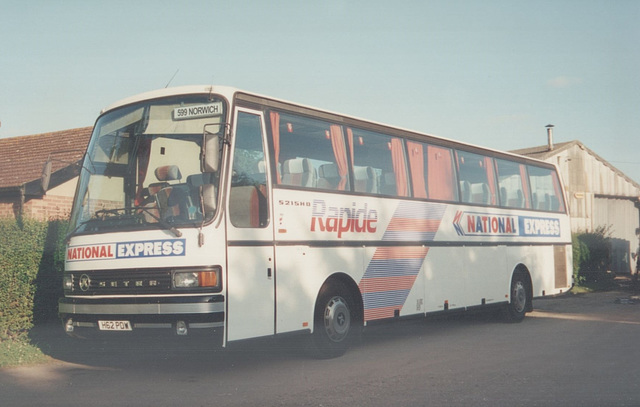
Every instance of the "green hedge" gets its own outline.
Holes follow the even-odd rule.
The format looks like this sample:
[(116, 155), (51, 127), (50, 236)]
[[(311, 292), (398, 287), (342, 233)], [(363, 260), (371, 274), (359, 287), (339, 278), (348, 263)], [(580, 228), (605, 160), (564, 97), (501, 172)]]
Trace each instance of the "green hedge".
[(592, 232), (584, 232), (572, 234), (574, 274), (575, 283), (580, 283), (592, 281), (597, 281), (611, 276), (609, 272), (611, 263), (611, 242), (609, 229), (605, 227), (601, 227)]
[(57, 299), (62, 295), (62, 273), (64, 265), (64, 239), (68, 224), (65, 220), (55, 220), (45, 222), (30, 220), (0, 219), (0, 340), (25, 338), (34, 323), (43, 322), (57, 318)]

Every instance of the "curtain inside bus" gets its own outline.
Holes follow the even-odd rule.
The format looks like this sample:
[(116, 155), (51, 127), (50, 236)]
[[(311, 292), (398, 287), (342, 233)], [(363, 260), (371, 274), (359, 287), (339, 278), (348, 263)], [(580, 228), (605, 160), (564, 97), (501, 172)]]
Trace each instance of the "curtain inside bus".
[(428, 196), (432, 199), (453, 201), (457, 200), (455, 177), (452, 162), (452, 155), (450, 149), (436, 146), (427, 145), (427, 176)]
[(409, 166), (413, 185), (413, 196), (417, 198), (427, 198), (424, 167), (424, 151), (422, 143), (407, 141), (407, 144), (409, 152)]
[(490, 204), (495, 205), (497, 204), (497, 201), (495, 177), (494, 163), (493, 159), (489, 157), (485, 157), (484, 160), (485, 168), (487, 176), (488, 185), (490, 193)]
[(522, 189), (524, 197), (525, 204), (525, 208), (529, 209), (531, 208), (531, 204), (530, 191), (527, 173), (526, 168), (526, 166), (522, 164), (519, 165), (520, 174), (522, 185)]
[(281, 184), (281, 176), (279, 168), (280, 140), (280, 133), (279, 129), (280, 117), (279, 113), (271, 111), (270, 116), (271, 128), (274, 147), (274, 161), (276, 164), (276, 174), (277, 184)]
[(331, 142), (334, 153), (340, 179), (338, 187), (338, 190), (344, 191), (347, 184), (348, 162), (345, 153), (345, 142), (342, 127), (337, 125), (330, 125), (330, 134)]
[(402, 139), (396, 138), (392, 138), (390, 144), (392, 163), (396, 181), (396, 196), (407, 197), (409, 192), (406, 168)]

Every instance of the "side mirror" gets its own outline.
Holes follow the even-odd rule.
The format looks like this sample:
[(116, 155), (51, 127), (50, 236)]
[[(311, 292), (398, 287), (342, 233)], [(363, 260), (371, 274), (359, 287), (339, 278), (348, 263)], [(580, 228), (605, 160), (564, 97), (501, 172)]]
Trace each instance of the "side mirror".
[[(202, 153), (202, 161), (201, 166), (203, 172), (217, 172), (219, 168), (220, 154), (220, 143), (219, 136), (208, 131), (206, 127), (211, 125), (205, 125), (204, 127)], [(219, 130), (219, 124), (210, 126), (216, 126)]]
[(203, 203), (203, 214), (206, 218), (206, 214), (215, 212), (217, 207), (217, 198), (216, 187), (211, 184), (205, 184), (201, 186), (201, 191)]
[(46, 193), (48, 189), (51, 177), (52, 169), (52, 163), (51, 159), (48, 159), (44, 164), (41, 176), (41, 183), (42, 193)]
[[(56, 154), (67, 153), (81, 153), (85, 150), (65, 150), (63, 151), (54, 151), (50, 153), (43, 167), (41, 175), (40, 184), (43, 193), (47, 192), (49, 187), (53, 170), (52, 169), (52, 165), (54, 161), (66, 164), (69, 166), (73, 166), (76, 170), (83, 168), (91, 173), (92, 172), (82, 165), (82, 161), (72, 162), (74, 161), (61, 160), (53, 158)], [(74, 172), (75, 176), (79, 173)]]

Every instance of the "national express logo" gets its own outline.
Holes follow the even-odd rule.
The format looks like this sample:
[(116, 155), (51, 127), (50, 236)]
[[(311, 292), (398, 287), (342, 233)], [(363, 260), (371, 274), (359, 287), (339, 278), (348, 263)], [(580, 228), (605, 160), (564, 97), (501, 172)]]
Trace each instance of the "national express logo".
[(328, 206), (324, 200), (316, 199), (312, 205), (312, 214), (310, 231), (329, 232), (336, 233), (338, 238), (342, 238), (343, 233), (375, 233), (377, 229), (378, 215), (376, 209), (369, 209), (366, 203), (359, 208), (354, 201), (351, 207)]
[(65, 260), (70, 261), (101, 260), (114, 259), (152, 257), (185, 256), (185, 239), (166, 239), (164, 240), (142, 241), (111, 243), (91, 245), (74, 246), (68, 247)]
[(520, 216), (488, 214), (475, 212), (457, 211), (453, 221), (454, 228), (459, 236), (518, 236), (541, 237), (559, 237), (561, 232), (560, 225), (560, 221), (556, 218), (544, 218)]

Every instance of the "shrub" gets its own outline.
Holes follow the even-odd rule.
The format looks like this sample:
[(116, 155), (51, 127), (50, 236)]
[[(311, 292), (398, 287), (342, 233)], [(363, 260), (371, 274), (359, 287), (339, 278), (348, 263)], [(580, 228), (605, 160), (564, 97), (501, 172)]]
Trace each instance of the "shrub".
[(595, 281), (610, 277), (609, 274), (611, 259), (611, 243), (609, 227), (599, 227), (592, 232), (584, 232), (572, 235), (574, 260), (574, 275), (577, 283), (591, 281)]
[(0, 340), (25, 338), (35, 321), (45, 321), (57, 314), (57, 299), (61, 293), (61, 281), (64, 262), (64, 246), (63, 241), (68, 222), (60, 220), (44, 222), (27, 219), (0, 219)]
[(573, 233), (572, 236), (573, 265), (573, 270), (574, 282), (579, 285), (584, 282), (584, 278), (579, 273), (581, 263), (589, 256), (589, 249), (587, 245), (578, 237), (581, 236), (577, 233)]

